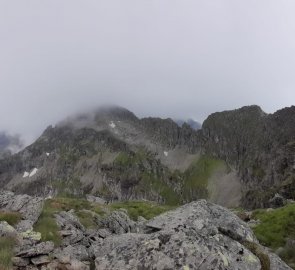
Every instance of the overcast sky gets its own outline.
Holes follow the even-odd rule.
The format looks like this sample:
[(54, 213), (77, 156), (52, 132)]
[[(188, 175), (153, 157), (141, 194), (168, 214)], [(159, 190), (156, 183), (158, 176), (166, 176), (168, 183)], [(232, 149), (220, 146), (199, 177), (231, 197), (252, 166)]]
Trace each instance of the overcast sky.
[(282, 107), (295, 104), (295, 0), (288, 0), (137, 0), (25, 0), (0, 0), (0, 130), (21, 133), (28, 141), (38, 136), (47, 125), (55, 123), (68, 115), (104, 104), (117, 104), (128, 108), (140, 116), (154, 116), (183, 118), (190, 117), (202, 121), (212, 112), (236, 108), (244, 105), (259, 104), (265, 112), (272, 112)]

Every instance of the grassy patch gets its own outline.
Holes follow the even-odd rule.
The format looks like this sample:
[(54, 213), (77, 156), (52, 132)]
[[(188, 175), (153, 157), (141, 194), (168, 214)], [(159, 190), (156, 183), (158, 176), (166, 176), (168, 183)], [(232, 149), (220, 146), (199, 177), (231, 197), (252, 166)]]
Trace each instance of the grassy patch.
[(16, 212), (2, 211), (0, 211), (0, 221), (5, 221), (9, 224), (13, 226), (14, 225), (18, 223), (21, 219), (22, 218), (20, 213)]
[(93, 229), (97, 228), (97, 225), (94, 220), (94, 215), (89, 212), (81, 210), (76, 213), (81, 223), (84, 227), (89, 229)]
[(193, 163), (190, 167), (184, 174), (184, 196), (187, 201), (191, 201), (197, 199), (203, 198), (207, 198), (209, 194), (207, 189), (208, 183), (208, 179), (211, 177), (215, 170), (221, 166), (224, 166), (224, 161), (217, 159), (212, 158), (208, 156), (201, 156), (197, 161)]
[(291, 238), (295, 239), (295, 204), (290, 204), (286, 206), (269, 212), (265, 210), (256, 210), (254, 213), (254, 217), (260, 220), (261, 224), (257, 225), (254, 230), (255, 233), (260, 242), (265, 245), (274, 249), (280, 247), (284, 246), (286, 242), (286, 238)]
[(13, 239), (9, 237), (0, 237), (0, 268), (1, 270), (5, 270), (12, 269), (12, 264), (11, 260), (13, 256), (14, 239)]
[(267, 212), (266, 210), (256, 210), (254, 213), (254, 218), (258, 219), (262, 222), (253, 229), (258, 239), (262, 244), (271, 248), (275, 251), (278, 247), (283, 247), (283, 251), (279, 254), (281, 258), (294, 267), (295, 267), (295, 248), (286, 246), (286, 242), (287, 238), (295, 240), (295, 204), (289, 204), (284, 207), (276, 209), (272, 211)]
[(61, 242), (61, 237), (58, 232), (59, 228), (56, 223), (54, 215), (55, 214), (61, 211), (68, 211), (74, 209), (81, 223), (86, 227), (91, 227), (95, 225), (89, 214), (81, 210), (91, 210), (99, 214), (103, 212), (103, 211), (99, 205), (93, 204), (84, 199), (78, 198), (58, 197), (52, 199), (46, 200), (44, 205), (43, 210), (37, 222), (34, 227), (34, 230), (41, 233), (42, 241), (52, 241), (58, 246)]
[(130, 217), (131, 218), (136, 221), (137, 220), (139, 216), (141, 216), (147, 219), (150, 219), (162, 213), (170, 210), (175, 208), (173, 206), (163, 205), (159, 205), (155, 203), (143, 201), (125, 201), (127, 202), (122, 202), (114, 203), (110, 205), (109, 206), (111, 210), (117, 210), (121, 208), (122, 208), (126, 209)]

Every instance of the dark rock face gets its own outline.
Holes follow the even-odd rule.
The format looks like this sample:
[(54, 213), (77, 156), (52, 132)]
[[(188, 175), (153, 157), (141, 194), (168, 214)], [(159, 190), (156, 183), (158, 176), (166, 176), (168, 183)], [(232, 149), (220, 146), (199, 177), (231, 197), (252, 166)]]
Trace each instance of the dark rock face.
[[(0, 161), (0, 182), (2, 186), (17, 193), (24, 193), (32, 195), (51, 196), (61, 193), (78, 195), (87, 194), (95, 194), (109, 201), (114, 200), (145, 199), (165, 202), (166, 198), (161, 194), (163, 189), (168, 190), (175, 197), (180, 194), (179, 187), (173, 185), (173, 168), (169, 168), (161, 162), (168, 159), (168, 151), (176, 149), (182, 152), (183, 157), (171, 163), (177, 164), (187, 157), (193, 156), (198, 150), (196, 132), (186, 124), (181, 128), (169, 118), (165, 120), (154, 118), (139, 119), (132, 113), (122, 108), (113, 107), (99, 110), (92, 115), (81, 115), (75, 118), (66, 120), (55, 127), (48, 127), (37, 141), (19, 153)], [(150, 181), (154, 181), (151, 187), (147, 187)]]
[(258, 106), (250, 106), (235, 110), (212, 114), (208, 118), (204, 123), (201, 133), (203, 137), (203, 148), (205, 152), (223, 159), (237, 168), (244, 188), (244, 195), (242, 201), (244, 206), (250, 208), (268, 207), (270, 199), (278, 192), (287, 198), (294, 199), (295, 195), (294, 191), (295, 171), (294, 155), (295, 151), (295, 107), (286, 108), (269, 115), (264, 113)]

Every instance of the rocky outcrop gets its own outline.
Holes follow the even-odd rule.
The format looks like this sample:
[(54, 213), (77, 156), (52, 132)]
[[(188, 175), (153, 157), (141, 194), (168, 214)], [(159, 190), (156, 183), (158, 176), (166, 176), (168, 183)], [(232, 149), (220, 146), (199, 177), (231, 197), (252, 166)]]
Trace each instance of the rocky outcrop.
[(0, 222), (0, 236), (11, 237), (17, 240), (14, 252), (15, 256), (12, 261), (15, 269), (21, 269), (25, 270), (34, 269), (50, 270), (57, 269), (93, 269), (94, 265), (98, 270), (115, 269), (209, 269), (231, 270), (242, 269), (283, 270), (291, 269), (276, 256), (260, 245), (250, 227), (237, 216), (227, 209), (204, 200), (201, 200), (187, 204), (149, 220), (140, 217), (137, 222), (132, 221), (124, 209), (117, 210), (102, 216), (97, 215), (94, 219), (97, 224), (96, 229), (86, 229), (81, 223), (74, 210), (60, 212), (55, 214), (55, 219), (60, 231), (61, 243), (55, 247), (52, 241), (42, 242), (39, 234), (33, 231), (19, 232), (5, 222)]
[(19, 232), (24, 232), (32, 229), (32, 227), (39, 217), (41, 213), (43, 206), (44, 198), (38, 197), (34, 197), (27, 195), (17, 195), (12, 192), (0, 190), (0, 210), (6, 211), (17, 212), (21, 214), (22, 220), (18, 223), (16, 227)]
[(255, 269), (286, 270), (290, 268), (285, 264), (275, 255), (270, 253), (260, 245), (249, 227), (236, 216), (224, 208), (202, 200), (200, 201), (191, 203), (174, 210), (161, 215), (146, 223), (146, 233), (129, 233), (109, 237), (102, 241), (93, 244), (95, 257), (96, 269), (205, 269), (233, 269), (231, 270), (242, 269), (248, 270)]

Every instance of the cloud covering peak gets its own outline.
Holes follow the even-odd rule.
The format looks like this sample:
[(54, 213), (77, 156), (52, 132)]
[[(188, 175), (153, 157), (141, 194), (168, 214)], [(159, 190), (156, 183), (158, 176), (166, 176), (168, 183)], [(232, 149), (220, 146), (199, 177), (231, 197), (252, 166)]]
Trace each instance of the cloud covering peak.
[(5, 1), (0, 4), (0, 92), (1, 96), (0, 117), (1, 129), (22, 133), (29, 140), (39, 135), (46, 126), (55, 123), (69, 115), (108, 103), (118, 104), (134, 112), (139, 116), (147, 115), (177, 118), (192, 118), (201, 121), (210, 113), (226, 109), (231, 109), (250, 104), (260, 104), (265, 111), (270, 112), (293, 103), (295, 99), (295, 79), (294, 75), (295, 65), (295, 19), (294, 14), (295, 4), (293, 0), (279, 1), (273, 0), (253, 1), (223, 1), (129, 0), (121, 1), (117, 0), (103, 1), (54, 0), (46, 1), (29, 0), (17, 2)]

